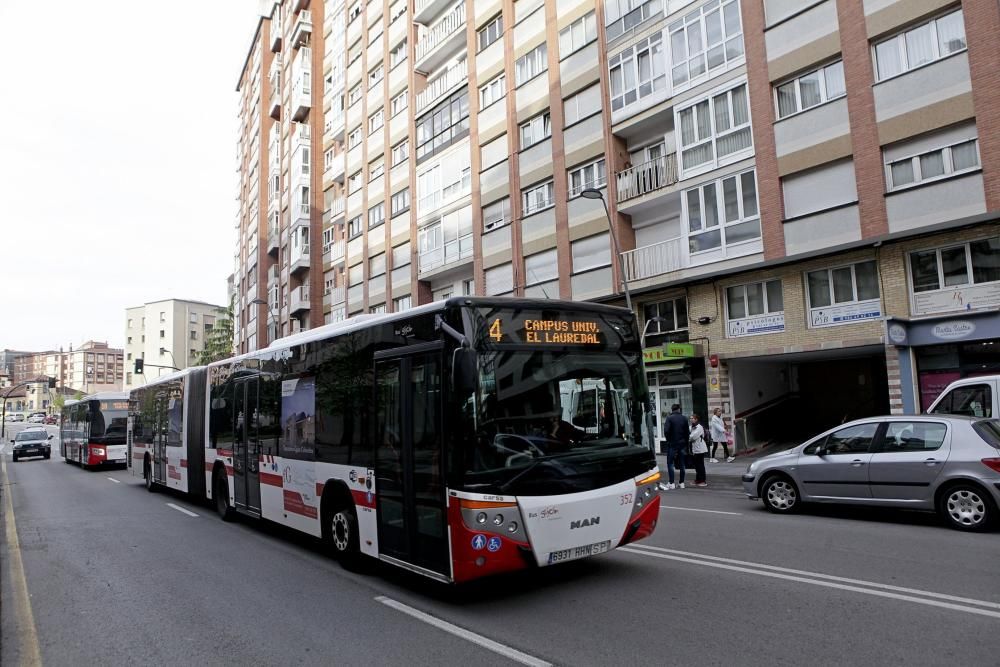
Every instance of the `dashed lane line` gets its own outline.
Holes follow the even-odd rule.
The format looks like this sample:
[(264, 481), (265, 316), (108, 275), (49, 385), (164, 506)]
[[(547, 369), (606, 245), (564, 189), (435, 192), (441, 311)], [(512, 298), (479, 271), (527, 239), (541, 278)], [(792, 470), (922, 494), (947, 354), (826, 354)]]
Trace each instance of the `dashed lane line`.
[(192, 517), (198, 517), (199, 515), (186, 509), (179, 506), (173, 503), (166, 503), (167, 506), (182, 513)]
[(551, 663), (523, 652), (431, 615), (398, 601), (384, 596), (379, 596), (374, 599), (383, 604), (439, 629), (522, 664), (534, 667), (551, 667)]
[(119, 484), (121, 483), (121, 481), (109, 476), (107, 479), (114, 483)]
[(711, 510), (696, 508), (690, 508), (684, 507), (663, 505), (661, 504), (660, 508), (667, 509), (698, 512), (718, 514), (724, 515), (741, 516), (744, 514), (735, 512)]

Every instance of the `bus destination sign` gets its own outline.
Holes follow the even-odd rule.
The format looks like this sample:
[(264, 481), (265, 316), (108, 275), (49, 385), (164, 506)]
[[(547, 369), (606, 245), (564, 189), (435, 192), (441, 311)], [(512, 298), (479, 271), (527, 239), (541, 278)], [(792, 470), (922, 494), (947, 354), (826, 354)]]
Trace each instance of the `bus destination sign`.
[[(604, 340), (600, 324), (594, 320), (588, 320), (561, 318), (538, 319), (525, 317), (520, 328), (515, 326), (515, 341), (530, 344), (573, 345), (604, 345)], [(489, 326), (489, 338), (495, 342), (503, 342), (507, 333), (501, 318), (495, 318)]]
[(128, 410), (129, 405), (127, 400), (116, 400), (112, 401), (100, 401), (100, 408), (102, 411), (109, 410)]

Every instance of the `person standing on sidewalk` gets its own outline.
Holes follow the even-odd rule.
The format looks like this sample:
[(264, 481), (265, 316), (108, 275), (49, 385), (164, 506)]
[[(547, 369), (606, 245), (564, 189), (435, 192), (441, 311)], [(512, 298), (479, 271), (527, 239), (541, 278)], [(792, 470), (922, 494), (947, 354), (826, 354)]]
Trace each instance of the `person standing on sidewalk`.
[(705, 431), (699, 422), (698, 414), (692, 414), (690, 418), (690, 427), (689, 440), (696, 473), (695, 487), (703, 487), (707, 486), (705, 465), (705, 458), (708, 452), (708, 447), (705, 441)]
[(710, 421), (709, 427), (712, 444), (711, 454), (709, 462), (718, 464), (719, 460), (715, 458), (718, 447), (722, 446), (727, 462), (732, 462), (735, 458), (729, 454), (728, 438), (724, 420), (721, 415), (721, 408), (716, 407), (713, 411)]
[(667, 462), (668, 482), (665, 486), (661, 483), (660, 490), (670, 490), (675, 488), (674, 481), (674, 471), (675, 461), (679, 471), (678, 481), (680, 490), (684, 488), (685, 472), (685, 453), (689, 445), (689, 431), (688, 420), (682, 415), (680, 404), (673, 404), (671, 408), (671, 414), (666, 418), (664, 426), (664, 434), (667, 446)]

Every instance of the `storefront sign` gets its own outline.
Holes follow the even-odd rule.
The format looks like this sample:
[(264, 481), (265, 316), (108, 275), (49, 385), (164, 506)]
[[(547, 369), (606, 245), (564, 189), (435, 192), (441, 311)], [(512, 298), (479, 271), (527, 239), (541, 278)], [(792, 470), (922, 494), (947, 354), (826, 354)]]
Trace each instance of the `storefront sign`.
[(889, 340), (896, 345), (907, 345), (907, 330), (904, 324), (897, 322), (890, 322), (887, 329)]
[(731, 338), (736, 337), (748, 336), (785, 331), (784, 313), (775, 313), (766, 315), (744, 318), (727, 320), (727, 336)]
[(845, 304), (835, 306), (810, 309), (810, 323), (812, 327), (832, 326), (879, 318), (881, 314), (880, 304), (878, 300), (869, 300), (864, 302)]
[(990, 283), (959, 288), (917, 293), (913, 294), (913, 315), (919, 315), (986, 308), (1000, 305), (1000, 283)]
[(643, 349), (643, 359), (646, 364), (663, 362), (683, 358), (692, 358), (696, 356), (696, 349), (694, 345), (683, 343), (668, 343), (661, 346)]
[(932, 327), (931, 332), (933, 336), (942, 340), (956, 340), (968, 337), (975, 333), (976, 329), (976, 325), (972, 322), (968, 321), (950, 321), (937, 324)]

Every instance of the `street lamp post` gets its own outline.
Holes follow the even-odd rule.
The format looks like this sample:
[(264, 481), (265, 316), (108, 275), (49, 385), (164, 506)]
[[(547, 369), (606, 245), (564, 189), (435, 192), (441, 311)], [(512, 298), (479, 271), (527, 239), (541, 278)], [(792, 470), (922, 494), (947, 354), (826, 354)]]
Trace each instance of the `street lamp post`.
[(587, 199), (599, 199), (603, 204), (609, 226), (609, 230), (613, 244), (616, 257), (617, 256), (619, 269), (621, 273), (621, 279), (627, 307), (636, 316), (634, 312), (627, 278), (625, 274), (625, 268), (618, 237), (613, 224), (607, 202), (603, 193), (599, 189), (593, 188), (589, 188), (581, 191), (580, 196)]
[(248, 305), (263, 305), (267, 307), (269, 312), (274, 318), (275, 327), (274, 335), (271, 340), (277, 339), (277, 329), (279, 325), (279, 318), (268, 302), (260, 298), (256, 298), (251, 300)]

